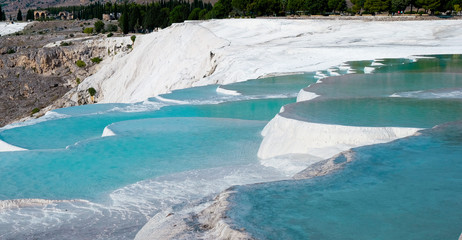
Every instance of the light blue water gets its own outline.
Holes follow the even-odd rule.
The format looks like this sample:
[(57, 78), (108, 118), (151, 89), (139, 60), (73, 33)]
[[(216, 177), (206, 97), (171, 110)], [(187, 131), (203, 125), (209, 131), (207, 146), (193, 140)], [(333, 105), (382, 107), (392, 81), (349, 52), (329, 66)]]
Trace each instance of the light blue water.
[(364, 68), (366, 67), (370, 67), (373, 61), (371, 60), (365, 60), (363, 61), (356, 61), (346, 62), (347, 65), (350, 66), (351, 70), (356, 73), (361, 74), (365, 73), (364, 72)]
[[(0, 209), (0, 239), (22, 239), (26, 238), (47, 239), (131, 239), (151, 216), (170, 207), (181, 209), (191, 202), (211, 197), (232, 184), (253, 182), (266, 179), (281, 179), (278, 174), (259, 165), (256, 154), (262, 138), (260, 132), (268, 121), (285, 105), (295, 101), (295, 96), (302, 83), (285, 77), (276, 88), (286, 81), (287, 89), (290, 84), (297, 85), (279, 96), (265, 95), (264, 91), (257, 96), (251, 93), (235, 96), (217, 93), (215, 85), (175, 91), (162, 97), (173, 101), (165, 101), (161, 98), (134, 104), (101, 104), (81, 106), (55, 110), (43, 120), (34, 121), (14, 127), (0, 130), (0, 140), (30, 150), (17, 152), (0, 152), (0, 204), (10, 204), (3, 200), (26, 199), (40, 199), (63, 200), (83, 199), (92, 202), (61, 202), (44, 206), (28, 206), (30, 200), (23, 200), (27, 203), (24, 207)], [(101, 137), (106, 126), (118, 135), (107, 137)], [(261, 78), (260, 83), (269, 92), (273, 91), (265, 80)], [(162, 188), (166, 181), (170, 182), (170, 187)]]
[[(322, 96), (316, 100), (285, 105), (283, 116), (305, 121), (353, 126), (364, 126), (381, 127), (385, 126), (431, 128), (419, 135), (388, 143), (353, 149), (352, 162), (345, 164), (341, 169), (324, 176), (303, 180), (283, 181), (234, 187), (235, 193), (228, 199), (232, 205), (226, 212), (226, 220), (234, 229), (244, 229), (252, 237), (258, 239), (458, 239), (462, 230), (462, 127), (461, 77), (462, 63), (460, 55), (442, 55), (432, 59), (420, 59), (416, 62), (388, 59), (380, 61), (388, 66), (376, 66), (375, 74), (361, 75), (350, 75), (326, 79), (305, 89)], [(358, 69), (369, 67), (371, 62), (365, 61), (351, 64)], [(344, 164), (345, 158), (341, 156), (333, 160), (337, 164)], [(430, 129), (439, 124), (443, 125)]]
[(223, 89), (232, 90), (242, 94), (246, 96), (281, 96), (296, 97), (296, 95), (300, 90), (305, 87), (316, 82), (315, 75), (314, 73), (307, 73), (305, 74), (282, 76), (271, 77), (249, 81), (231, 84), (222, 86)]
[(430, 128), (436, 125), (448, 122), (462, 119), (462, 99), (426, 99), (404, 98), (354, 98), (350, 99), (324, 99), (295, 103), (284, 106), (284, 112), (280, 115), (287, 117), (304, 121), (329, 124), (351, 126), (380, 127), (400, 127), (423, 128)]
[[(183, 103), (196, 103), (208, 104), (229, 101), (256, 99), (279, 98), (295, 97), (302, 87), (303, 88), (311, 84), (316, 82), (315, 75), (314, 73), (305, 73), (305, 74), (271, 77), (259, 79), (255, 79), (226, 85), (211, 85), (172, 91), (172, 93), (160, 95), (161, 99), (174, 100)], [(216, 90), (219, 89), (231, 91), (238, 95), (227, 95)], [(150, 101), (160, 101), (156, 98), (151, 98)]]
[[(86, 199), (96, 201), (104, 194), (115, 189), (141, 180), (182, 171), (212, 167), (252, 163), (257, 161), (256, 154), (261, 138), (259, 133), (264, 126), (266, 122), (224, 119), (204, 118), (160, 118), (125, 122), (125, 128), (131, 129), (119, 136), (100, 138), (84, 141), (67, 149), (29, 151), (2, 153), (2, 161), (0, 161), (0, 172), (5, 173), (1, 175), (0, 188), (0, 199), (15, 199), (30, 198), (53, 199)], [(135, 125), (135, 130), (129, 128)]]
[[(99, 138), (102, 134), (105, 127), (111, 123), (128, 120), (148, 118), (173, 117), (200, 117), (233, 118), (251, 120), (264, 120), (268, 121), (280, 110), (281, 106), (295, 101), (294, 97), (283, 99), (263, 99), (250, 101), (250, 100), (207, 105), (181, 105), (165, 106), (159, 110), (138, 112), (104, 111), (100, 113), (86, 114), (86, 106), (73, 107), (68, 110), (58, 110), (58, 113), (66, 114), (70, 112), (76, 116), (47, 121), (32, 125), (16, 128), (8, 129), (0, 132), (0, 139), (13, 145), (29, 149), (59, 149), (87, 139)], [(110, 104), (100, 108), (113, 109), (114, 105)]]
[(244, 228), (256, 239), (457, 239), (462, 232), (462, 122), (427, 131), (421, 136), (408, 138), (390, 143), (354, 149), (355, 159), (343, 169), (329, 175), (312, 179), (296, 181), (287, 181), (236, 187), (237, 193), (230, 199), (234, 203), (227, 213), (236, 228)]
[(362, 97), (387, 97), (396, 93), (423, 90), (429, 90), (444, 89), (459, 88), (462, 84), (462, 74), (457, 73), (437, 72), (425, 73), (427, 72), (412, 73), (390, 72), (392, 73), (368, 74), (357, 75), (355, 74), (331, 78), (323, 80), (323, 84), (317, 84), (304, 89), (307, 91), (313, 92), (319, 95), (331, 98)]
[[(460, 88), (460, 76), (452, 71), (459, 66), (450, 62), (451, 57), (441, 56), (421, 68), (434, 70), (434, 62), (445, 61), (445, 65), (436, 73), (414, 73), (410, 76), (400, 73), (383, 73), (384, 78), (372, 79), (359, 74), (359, 80), (326, 79), (324, 85), (313, 84), (316, 80), (313, 73), (262, 79), (223, 86), (216, 85), (180, 90), (137, 104), (100, 104), (55, 110), (49, 120), (39, 121), (22, 126), (0, 130), (0, 140), (31, 150), (20, 152), (0, 152), (0, 200), (35, 198), (44, 199), (84, 199), (92, 202), (61, 202), (47, 205), (0, 209), (0, 238), (15, 239), (131, 239), (153, 214), (169, 208), (180, 210), (188, 206), (192, 207), (212, 199), (215, 194), (231, 185), (279, 179), (278, 172), (259, 165), (256, 153), (262, 139), (260, 133), (264, 126), (283, 106), (295, 102), (294, 97), (300, 89), (309, 85), (324, 91), (324, 98), (308, 104), (287, 105), (285, 114), (291, 114), (294, 118), (339, 124), (356, 124), (430, 127), (441, 122), (452, 121), (460, 117), (460, 99), (446, 99), (422, 101), (418, 99), (396, 98), (385, 99), (388, 95), (424, 89), (443, 91)], [(390, 67), (389, 72), (399, 71), (392, 67), (410, 64), (409, 60), (384, 60)], [(251, 226), (249, 230), (260, 229), (259, 223), (248, 223), (244, 212), (236, 210), (236, 218), (242, 215), (242, 224)], [(253, 213), (258, 217), (271, 219), (276, 213), (263, 212), (259, 217), (258, 208), (272, 208), (255, 202), (257, 209)], [(371, 65), (372, 60), (349, 64), (359, 70)], [(112, 130), (117, 136), (101, 137), (105, 126)], [(288, 229), (282, 236), (291, 239), (301, 235)], [(347, 72), (341, 69), (331, 69), (323, 74), (342, 74)], [(236, 91), (239, 95), (226, 95), (216, 89)], [(280, 219), (293, 216), (292, 212), (286, 214), (276, 211)], [(247, 210), (253, 208), (252, 204), (238, 204)], [(288, 196), (297, 195), (288, 188), (286, 192)], [(292, 224), (294, 228), (305, 229), (303, 225)], [(347, 99), (353, 96), (368, 97), (361, 99)], [(418, 76), (423, 80), (413, 81)], [(451, 76), (442, 80), (440, 76)], [(263, 234), (262, 238), (272, 237)]]
[(385, 66), (380, 67), (376, 68), (375, 73), (392, 72), (428, 72), (426, 73), (435, 72), (439, 72), (462, 73), (462, 55), (458, 54), (454, 54), (452, 55), (440, 55), (422, 56), (425, 58), (419, 58), (418, 61), (412, 61), (400, 59), (384, 59), (379, 63), (383, 63)]

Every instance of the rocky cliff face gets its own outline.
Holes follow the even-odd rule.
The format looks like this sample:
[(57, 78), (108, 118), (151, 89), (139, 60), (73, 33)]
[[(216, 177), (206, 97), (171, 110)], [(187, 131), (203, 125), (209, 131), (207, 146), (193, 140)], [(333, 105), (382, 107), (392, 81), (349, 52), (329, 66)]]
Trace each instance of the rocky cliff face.
[[(74, 88), (87, 77), (96, 72), (104, 61), (99, 64), (90, 59), (98, 58), (108, 61), (116, 55), (130, 50), (127, 45), (132, 43), (128, 38), (108, 38), (102, 35), (76, 39), (66, 38), (56, 38), (50, 37), (53, 42), (44, 46), (36, 43), (39, 41), (46, 42), (47, 36), (3, 36), (0, 40), (0, 127), (5, 125), (21, 118), (42, 115), (48, 110), (61, 107), (85, 104), (90, 102), (90, 96), (84, 92), (74, 95), (73, 99), (62, 100), (61, 97)], [(79, 60), (84, 62), (86, 66), (79, 66), (75, 63)]]

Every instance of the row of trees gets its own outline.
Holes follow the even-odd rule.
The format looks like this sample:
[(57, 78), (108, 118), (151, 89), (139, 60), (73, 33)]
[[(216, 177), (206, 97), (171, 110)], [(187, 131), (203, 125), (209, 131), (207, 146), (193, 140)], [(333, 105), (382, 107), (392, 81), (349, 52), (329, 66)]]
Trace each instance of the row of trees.
[(411, 6), (411, 11), (416, 10), (418, 11), (422, 9), (427, 13), (435, 14), (435, 12), (443, 12), (452, 11), (461, 12), (462, 0), (351, 0), (353, 7), (347, 10), (347, 4), (345, 0), (220, 0), (215, 4), (214, 9), (218, 5), (226, 11), (230, 16), (251, 16), (274, 15), (284, 15), (288, 13), (293, 14), (299, 13), (308, 14), (328, 14), (344, 12), (348, 12), (352, 14), (363, 13), (393, 13), (405, 11), (407, 7)]
[(388, 12), (392, 13), (400, 11), (405, 11), (408, 6), (411, 6), (411, 11), (413, 11), (413, 7), (418, 13), (420, 9), (423, 9), (425, 13), (435, 14), (435, 12), (444, 12), (453, 10), (457, 12), (461, 12), (460, 6), (462, 6), (462, 0), (350, 0), (354, 4), (351, 11), (355, 12), (359, 12), (362, 10), (368, 13), (384, 12)]
[(373, 14), (378, 13), (392, 13), (403, 12), (410, 6), (412, 12), (422, 10), (426, 13), (449, 12), (453, 11), (460, 12), (462, 5), (462, 0), (351, 0), (353, 7), (348, 10), (346, 0), (219, 0), (213, 7), (210, 5), (196, 5), (197, 1), (191, 4), (183, 2), (170, 1), (167, 6), (164, 2), (141, 6), (143, 5), (132, 4), (125, 6), (122, 20), (126, 21), (126, 16), (130, 19), (127, 23), (122, 22), (120, 27), (126, 31), (137, 31), (136, 22), (138, 22), (140, 26), (150, 30), (155, 27), (165, 27), (172, 23), (183, 21), (187, 19), (192, 20), (199, 19), (222, 18), (238, 16), (283, 16), (287, 14), (328, 14), (345, 12), (349, 12), (350, 14), (365, 13)]
[(59, 7), (45, 8), (51, 15), (56, 15), (60, 12), (64, 11), (69, 12), (73, 14), (75, 19), (91, 19), (95, 18), (102, 19), (102, 15), (105, 14), (115, 13), (119, 12), (117, 3), (113, 4), (110, 2), (103, 4), (98, 1), (85, 6), (73, 6)]
[[(0, 6), (0, 21), (6, 21), (7, 19), (5, 12), (3, 11), (1, 5)], [(16, 20), (19, 21), (23, 21), (23, 16), (21, 10), (19, 9), (17, 14), (16, 16)], [(13, 20), (11, 16), (7, 17), (11, 20)]]
[[(145, 30), (151, 31), (156, 28), (163, 28), (168, 26), (173, 23), (180, 22), (187, 20), (200, 20), (214, 18), (223, 18), (237, 16), (282, 16), (288, 13), (293, 14), (327, 14), (344, 12), (357, 13), (393, 13), (403, 11), (409, 6), (418, 11), (422, 8), (426, 13), (445, 12), (451, 10), (461, 12), (462, 0), (351, 0), (353, 5), (351, 9), (347, 9), (346, 0), (220, 0), (212, 6), (210, 3), (205, 3), (200, 0), (195, 0), (191, 2), (184, 0), (173, 0), (163, 1), (147, 4), (125, 3), (121, 5), (109, 2), (102, 4), (99, 1), (86, 6), (74, 6), (47, 8), (50, 14), (57, 14), (62, 11), (72, 12), (75, 19), (91, 19), (95, 18), (102, 19), (102, 14), (111, 14), (117, 19), (122, 14), (120, 18), (119, 25), (124, 33), (133, 32), (139, 32)], [(26, 20), (34, 20), (34, 15), (33, 10), (28, 10)], [(5, 20), (6, 17), (0, 6), (0, 20)], [(22, 14), (19, 9), (17, 17), (18, 20), (22, 20)]]
[(173, 1), (171, 0), (167, 2), (163, 1), (142, 5), (133, 3), (123, 5), (123, 12), (119, 20), (119, 25), (124, 33), (133, 32), (138, 32), (143, 30), (147, 30), (151, 31), (156, 28), (164, 28), (174, 23), (182, 22), (186, 20), (193, 20), (206, 19), (206, 16), (213, 7), (210, 3), (205, 4), (200, 0), (195, 0), (191, 3), (184, 1)]

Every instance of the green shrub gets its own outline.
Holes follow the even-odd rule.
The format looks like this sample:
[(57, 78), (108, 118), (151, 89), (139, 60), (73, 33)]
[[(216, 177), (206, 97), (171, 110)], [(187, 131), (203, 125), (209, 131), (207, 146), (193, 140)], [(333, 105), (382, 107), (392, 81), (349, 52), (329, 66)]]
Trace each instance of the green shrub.
[(127, 44), (127, 48), (130, 49), (132, 49), (132, 45), (131, 44)]
[(111, 32), (117, 32), (118, 30), (118, 29), (117, 25), (112, 24), (108, 24), (106, 27), (106, 31)]
[(133, 34), (130, 39), (131, 39), (133, 43), (135, 42), (136, 38), (135, 34), (134, 36)]
[(85, 62), (81, 60), (77, 60), (76, 63), (77, 66), (81, 68), (85, 67), (86, 65), (86, 63)]
[(90, 96), (94, 96), (96, 94), (96, 90), (92, 87), (88, 89), (88, 91), (90, 95)]
[(39, 112), (41, 110), (38, 108), (34, 108), (31, 112), (31, 114), (34, 114)]
[(111, 31), (108, 35), (107, 33), (107, 37), (112, 37), (114, 35)]
[(95, 57), (91, 59), (92, 62), (97, 64), (101, 62), (103, 60), (99, 57)]
[(7, 51), (7, 54), (12, 54), (16, 52), (13, 48), (9, 48)]
[(80, 78), (76, 78), (76, 82), (78, 86), (81, 82), (81, 79)]
[(73, 35), (72, 33), (68, 36), (72, 38), (73, 36), (74, 38), (74, 33)]
[(88, 27), (90, 28), (85, 28), (83, 31), (83, 33), (90, 34), (92, 34), (94, 29), (95, 28)]
[(99, 20), (95, 22), (94, 26), (94, 30), (98, 33), (100, 33), (103, 29), (104, 31), (104, 26), (105, 24), (100, 20)]
[(62, 41), (61, 43), (60, 41), (60, 46), (68, 46), (72, 45), (72, 42), (66, 42)]

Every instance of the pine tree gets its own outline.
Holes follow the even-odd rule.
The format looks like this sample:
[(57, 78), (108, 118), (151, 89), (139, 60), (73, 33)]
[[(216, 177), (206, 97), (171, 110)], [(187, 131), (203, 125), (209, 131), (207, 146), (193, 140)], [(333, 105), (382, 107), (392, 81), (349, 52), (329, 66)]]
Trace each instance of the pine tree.
[(135, 26), (141, 22), (141, 13), (137, 5), (133, 5), (129, 17), (129, 31), (135, 31), (139, 30), (134, 28), (136, 28)]
[(6, 19), (6, 17), (4, 11), (3, 11), (0, 3), (0, 21), (5, 21)]
[(124, 6), (123, 13), (119, 22), (121, 23), (121, 28), (124, 34), (128, 34), (129, 30), (129, 19), (128, 10), (128, 6), (125, 4)]
[(30, 8), (27, 12), (26, 16), (26, 20), (32, 20), (30, 21), (34, 20), (34, 11), (31, 9)]
[(118, 19), (118, 11), (117, 4), (115, 1), (114, 6), (114, 11), (113, 15), (114, 13), (114, 18), (117, 19)]
[(23, 21), (23, 18), (21, 10), (19, 8), (17, 15), (16, 19), (18, 20), (16, 21)]

